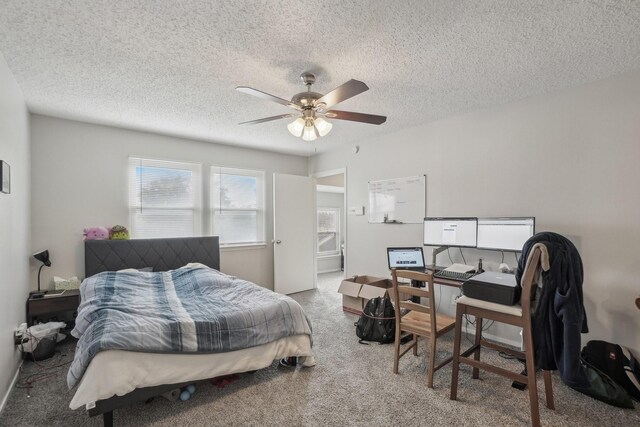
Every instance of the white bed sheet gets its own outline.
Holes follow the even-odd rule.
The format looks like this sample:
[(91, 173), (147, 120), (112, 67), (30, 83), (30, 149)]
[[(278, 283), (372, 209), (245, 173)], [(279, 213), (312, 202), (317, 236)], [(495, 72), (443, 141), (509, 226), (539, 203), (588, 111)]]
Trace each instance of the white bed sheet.
[(267, 344), (231, 352), (210, 354), (168, 354), (133, 352), (117, 350), (109, 350), (98, 353), (92, 360), (79, 383), (75, 394), (69, 406), (73, 410), (88, 404), (117, 395), (122, 396), (138, 388), (195, 381), (224, 375), (261, 369), (271, 365), (273, 361), (280, 358), (297, 356), (304, 366), (315, 366), (315, 361), (311, 348), (309, 336), (305, 334), (282, 338)]

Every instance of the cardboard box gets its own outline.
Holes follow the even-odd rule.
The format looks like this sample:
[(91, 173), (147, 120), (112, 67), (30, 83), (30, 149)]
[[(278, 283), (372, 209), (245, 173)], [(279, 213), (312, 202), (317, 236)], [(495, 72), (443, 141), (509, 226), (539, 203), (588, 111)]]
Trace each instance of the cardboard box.
[(350, 279), (346, 279), (341, 282), (338, 292), (342, 294), (343, 304), (343, 311), (358, 314), (361, 312), (362, 307), (362, 303), (359, 297), (359, 293), (363, 284), (357, 283)]
[(351, 278), (347, 278), (341, 282), (338, 292), (343, 295), (343, 311), (360, 315), (364, 307), (370, 298), (383, 297), (389, 293), (392, 286), (392, 280), (365, 275), (361, 276), (355, 276)]

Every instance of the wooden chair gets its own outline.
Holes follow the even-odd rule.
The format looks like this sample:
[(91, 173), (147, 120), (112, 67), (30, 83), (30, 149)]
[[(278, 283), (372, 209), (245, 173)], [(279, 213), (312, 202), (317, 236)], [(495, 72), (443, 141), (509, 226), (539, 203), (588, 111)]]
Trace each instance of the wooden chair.
[[(534, 288), (534, 278), (540, 264), (541, 250), (534, 246), (521, 282), (522, 289), (520, 305), (508, 306), (470, 298), (464, 296), (459, 298), (457, 302), (451, 389), (450, 399), (456, 401), (459, 369), (459, 364), (464, 363), (473, 367), (472, 379), (479, 379), (479, 369), (495, 373), (528, 385), (530, 405), (531, 424), (536, 427), (540, 425), (535, 364), (531, 320), (531, 298)], [(483, 319), (489, 319), (523, 328), (525, 352), (517, 351), (482, 339), (482, 325)], [(482, 347), (500, 351), (516, 357), (525, 359), (526, 369), (526, 375), (517, 373), (480, 361), (480, 352)], [(474, 345), (461, 354), (460, 350), (463, 314), (475, 316), (476, 320), (476, 329)], [(547, 408), (554, 409), (551, 376), (549, 371), (543, 372)], [(473, 358), (468, 357), (473, 353)]]
[[(433, 388), (433, 378), (434, 372), (452, 361), (452, 356), (435, 366), (436, 350), (436, 341), (438, 337), (453, 329), (455, 325), (455, 319), (445, 315), (437, 315), (435, 310), (433, 275), (414, 271), (392, 269), (392, 275), (394, 303), (396, 321), (394, 362), (393, 371), (397, 375), (399, 359), (410, 350), (413, 349), (413, 355), (417, 355), (418, 336), (428, 338), (430, 355), (429, 359), (428, 388)], [(405, 350), (400, 354), (400, 343), (402, 331), (413, 334), (413, 339)], [(400, 293), (428, 299), (428, 304), (400, 300)], [(425, 283), (425, 288), (418, 288), (400, 284), (398, 278), (409, 279)], [(401, 317), (401, 309), (412, 310)]]

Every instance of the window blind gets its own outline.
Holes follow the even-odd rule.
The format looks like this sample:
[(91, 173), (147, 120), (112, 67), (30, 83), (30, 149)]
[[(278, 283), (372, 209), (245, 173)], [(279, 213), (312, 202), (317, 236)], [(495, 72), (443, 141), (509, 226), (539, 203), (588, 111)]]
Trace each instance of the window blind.
[(211, 219), (213, 234), (220, 236), (221, 245), (232, 245), (265, 244), (265, 172), (261, 171), (213, 166), (211, 170)]
[(129, 188), (130, 232), (132, 238), (149, 238), (188, 237), (201, 235), (201, 218), (202, 214), (201, 187), (201, 165), (196, 163), (178, 162), (129, 157)]

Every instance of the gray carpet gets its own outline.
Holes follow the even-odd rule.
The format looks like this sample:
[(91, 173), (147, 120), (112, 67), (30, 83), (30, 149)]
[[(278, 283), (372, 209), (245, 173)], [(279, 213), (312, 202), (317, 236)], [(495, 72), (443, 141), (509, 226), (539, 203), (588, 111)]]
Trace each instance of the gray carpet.
[[(115, 411), (114, 418), (116, 426), (134, 426), (277, 425), (290, 426), (365, 425), (369, 426), (398, 425), (518, 426), (529, 424), (528, 394), (512, 388), (508, 379), (481, 372), (481, 380), (471, 380), (470, 369), (462, 368), (458, 402), (449, 401), (450, 366), (435, 372), (434, 389), (427, 389), (423, 346), (418, 357), (408, 355), (401, 359), (399, 376), (392, 373), (393, 350), (391, 345), (359, 345), (355, 336), (353, 324), (357, 317), (342, 312), (340, 296), (335, 292), (340, 280), (337, 274), (322, 275), (318, 290), (301, 293), (293, 296), (305, 309), (313, 323), (317, 367), (301, 369), (281, 368), (277, 364), (253, 374), (242, 374), (240, 380), (220, 390), (208, 382), (198, 383), (195, 395), (186, 402), (169, 402), (161, 398)], [(67, 390), (65, 379), (67, 365), (52, 371), (53, 375), (34, 383), (28, 398), (25, 388), (14, 389), (0, 418), (1, 426), (50, 426), (101, 425), (101, 419), (87, 417), (83, 410), (73, 411), (67, 408), (73, 392)], [(554, 375), (553, 381), (556, 411), (550, 411), (544, 406), (542, 382), (539, 378), (541, 420), (544, 426), (569, 426), (640, 425), (640, 411), (619, 409), (594, 400), (568, 388)], [(61, 353), (45, 363), (50, 366), (68, 362), (72, 356), (73, 341), (60, 346)], [(500, 358), (495, 352), (486, 351), (482, 357), (515, 370), (520, 370), (520, 363)], [(43, 368), (26, 362), (20, 377), (20, 383)], [(452, 338), (447, 336), (439, 346), (438, 357), (445, 357), (452, 350)]]

